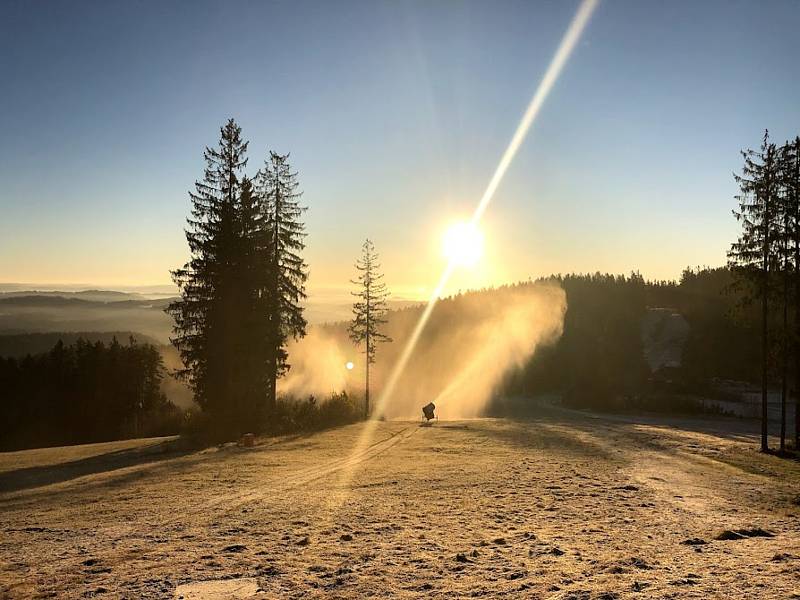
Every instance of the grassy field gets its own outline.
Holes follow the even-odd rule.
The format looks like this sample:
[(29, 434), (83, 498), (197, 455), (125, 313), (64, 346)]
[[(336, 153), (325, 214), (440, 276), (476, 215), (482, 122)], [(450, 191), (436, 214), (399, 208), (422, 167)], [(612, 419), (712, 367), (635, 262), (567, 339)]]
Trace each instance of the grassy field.
[(224, 447), (189, 452), (171, 438), (0, 454), (0, 598), (207, 598), (510, 597), (584, 599), (643, 598), (800, 598), (800, 463), (757, 454), (755, 436), (743, 421), (689, 421), (598, 417), (548, 409), (535, 419), (440, 422), (429, 428), (406, 422), (382, 422), (362, 444), (363, 423), (313, 435), (267, 440), (253, 448)]

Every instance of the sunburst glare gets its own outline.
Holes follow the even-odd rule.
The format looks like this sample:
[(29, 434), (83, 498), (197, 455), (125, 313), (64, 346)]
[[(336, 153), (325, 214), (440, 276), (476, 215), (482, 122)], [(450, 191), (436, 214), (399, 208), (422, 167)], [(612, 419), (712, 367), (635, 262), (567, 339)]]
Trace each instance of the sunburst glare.
[(477, 225), (471, 222), (457, 222), (449, 227), (445, 232), (442, 241), (442, 248), (445, 258), (451, 263), (457, 266), (472, 267), (480, 260), (483, 254), (484, 237)]

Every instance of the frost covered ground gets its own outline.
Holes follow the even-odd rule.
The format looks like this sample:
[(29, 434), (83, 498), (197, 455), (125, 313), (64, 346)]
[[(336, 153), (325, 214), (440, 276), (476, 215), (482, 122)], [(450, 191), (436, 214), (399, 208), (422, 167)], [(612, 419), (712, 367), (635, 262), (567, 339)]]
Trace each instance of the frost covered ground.
[(536, 419), (440, 422), (429, 428), (406, 422), (379, 423), (371, 440), (352, 457), (364, 424), (312, 435), (264, 441), (254, 448), (225, 447), (195, 452), (181, 451), (175, 440), (155, 440), (0, 454), (0, 598), (232, 598), (482, 597), (592, 599), (641, 598), (800, 598), (800, 464), (758, 454), (750, 424), (742, 421), (671, 421), (598, 417), (545, 409)]

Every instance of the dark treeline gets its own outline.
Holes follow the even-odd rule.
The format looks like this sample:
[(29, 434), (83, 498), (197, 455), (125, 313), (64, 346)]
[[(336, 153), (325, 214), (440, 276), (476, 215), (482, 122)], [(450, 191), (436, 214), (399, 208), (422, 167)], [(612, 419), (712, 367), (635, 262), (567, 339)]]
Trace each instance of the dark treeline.
[(757, 311), (743, 302), (745, 293), (734, 285), (735, 278), (730, 268), (685, 269), (679, 281), (647, 282), (638, 274), (623, 276), (603, 274), (557, 276), (541, 280), (557, 282), (566, 291), (567, 303), (563, 335), (554, 345), (541, 348), (526, 367), (507, 378), (505, 392), (513, 394), (559, 393), (570, 406), (604, 409), (632, 408), (658, 389), (653, 373), (645, 358), (643, 324), (648, 308), (666, 308), (680, 315), (688, 323), (688, 335), (682, 346), (681, 366), (668, 369), (671, 398), (658, 397), (665, 409), (679, 409), (669, 402), (676, 401), (681, 392), (709, 395), (714, 378), (753, 382), (759, 381), (759, 348), (753, 341), (757, 331)]
[(72, 345), (80, 339), (90, 342), (100, 341), (109, 345), (115, 338), (124, 340), (134, 337), (140, 343), (157, 345), (157, 341), (150, 337), (134, 331), (88, 331), (72, 332), (54, 331), (43, 333), (28, 333), (0, 335), (0, 356), (21, 358), (29, 354), (38, 354), (49, 351), (59, 341), (66, 345)]
[(149, 344), (138, 344), (131, 338), (128, 344), (120, 344), (115, 337), (109, 344), (78, 339), (72, 346), (60, 341), (48, 352), (17, 358), (0, 358), (0, 422), (12, 425), (0, 428), (0, 449), (5, 450), (114, 440), (122, 438), (174, 434), (179, 430), (183, 413), (167, 400), (161, 390), (164, 367), (157, 348)]

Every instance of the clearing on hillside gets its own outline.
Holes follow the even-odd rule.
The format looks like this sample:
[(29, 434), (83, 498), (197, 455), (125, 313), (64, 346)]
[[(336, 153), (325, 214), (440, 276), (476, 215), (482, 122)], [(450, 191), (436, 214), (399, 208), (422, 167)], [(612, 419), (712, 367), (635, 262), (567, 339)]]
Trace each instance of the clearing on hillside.
[(182, 451), (174, 440), (157, 440), (45, 450), (0, 455), (0, 510), (3, 532), (0, 544), (0, 598), (347, 598), (372, 597), (689, 598), (787, 598), (800, 596), (800, 465), (756, 453), (754, 439), (737, 421), (723, 422), (671, 422), (602, 418), (552, 410), (534, 421), (491, 420), (444, 422), (425, 428), (409, 422), (379, 422), (370, 443), (358, 446), (363, 423), (312, 435), (263, 441), (252, 449), (229, 446), (196, 452)]

